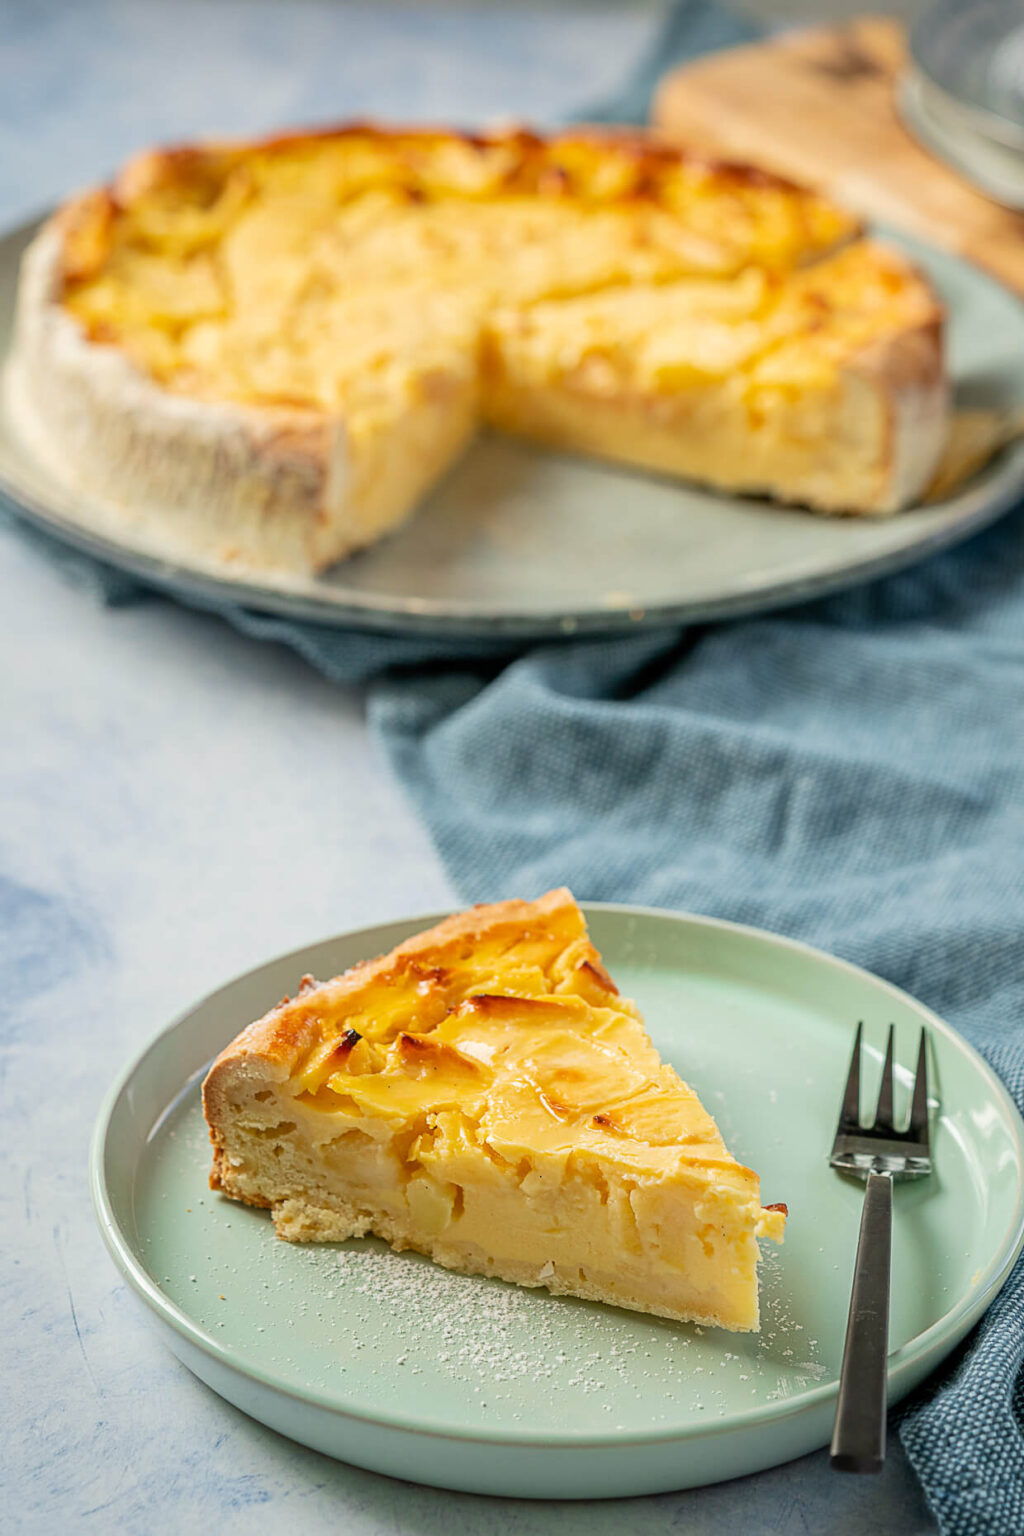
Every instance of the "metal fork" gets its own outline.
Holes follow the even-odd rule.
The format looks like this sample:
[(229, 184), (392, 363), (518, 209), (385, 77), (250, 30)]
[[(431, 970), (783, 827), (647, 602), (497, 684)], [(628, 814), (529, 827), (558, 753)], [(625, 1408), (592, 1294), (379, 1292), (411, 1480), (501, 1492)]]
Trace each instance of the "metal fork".
[(832, 1167), (865, 1179), (866, 1184), (830, 1456), (834, 1470), (875, 1474), (882, 1470), (885, 1454), (892, 1199), (893, 1180), (927, 1176), (931, 1171), (928, 1119), (927, 1032), (922, 1027), (908, 1129), (897, 1132), (893, 1120), (893, 1076), (894, 1028), (891, 1024), (874, 1122), (866, 1127), (860, 1121), (860, 1064), (863, 1023), (858, 1026), (835, 1139), (829, 1160)]

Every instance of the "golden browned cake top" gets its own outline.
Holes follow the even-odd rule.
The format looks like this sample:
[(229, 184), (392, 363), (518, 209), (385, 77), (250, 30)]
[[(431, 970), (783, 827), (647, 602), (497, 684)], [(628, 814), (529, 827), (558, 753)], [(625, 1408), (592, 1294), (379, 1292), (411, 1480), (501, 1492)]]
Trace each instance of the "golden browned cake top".
[(634, 1004), (620, 997), (588, 936), (583, 916), (569, 892), (559, 889), (533, 903), (511, 902), (470, 910), (321, 986), (308, 981), (296, 999), (287, 1000), (242, 1035), (220, 1059), (239, 1063), (251, 1056), (275, 1065), (281, 1091), (322, 1114), (383, 1124), (415, 1153), (415, 1136), (440, 1134), (482, 1154), (507, 1160), (604, 1161), (635, 1175), (672, 1174), (727, 1187), (744, 1203), (759, 1202), (757, 1177), (735, 1161), (694, 1092), (659, 1058)]
[(544, 138), (522, 131), (481, 135), (354, 126), (254, 143), (152, 151), (129, 163), (114, 182), (69, 204), (60, 218), (63, 301), (93, 341), (120, 345), (138, 365), (171, 389), (204, 397), (323, 410), (414, 387), (474, 344), (482, 316), (498, 301), (525, 305), (629, 283), (662, 282), (681, 276), (734, 274), (749, 264), (784, 272), (836, 246), (856, 232), (856, 220), (823, 199), (755, 169), (711, 161), (639, 136), (581, 131)]
[(619, 393), (670, 394), (702, 380), (727, 379), (737, 391), (756, 393), (759, 388), (806, 387), (833, 375), (838, 367), (879, 339), (942, 323), (942, 306), (917, 270), (895, 250), (861, 239), (804, 269), (785, 275), (752, 265), (732, 278), (610, 288), (557, 303), (541, 302), (526, 310), (499, 310), (491, 325), (492, 346), (515, 360), (518, 376), (543, 384), (557, 377), (615, 389)]

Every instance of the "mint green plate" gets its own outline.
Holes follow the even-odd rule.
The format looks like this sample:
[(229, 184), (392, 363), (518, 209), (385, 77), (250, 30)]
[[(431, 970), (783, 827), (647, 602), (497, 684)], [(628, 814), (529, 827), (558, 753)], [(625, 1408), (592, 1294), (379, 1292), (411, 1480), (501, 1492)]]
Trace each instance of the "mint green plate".
[(223, 987), (163, 1032), (116, 1083), (101, 1114), (92, 1151), (92, 1188), (101, 1230), (117, 1266), (151, 1311), (173, 1352), (216, 1392), (277, 1431), (335, 1457), (406, 1479), (473, 1492), (551, 1498), (626, 1496), (691, 1486), (761, 1470), (821, 1446), (829, 1439), (862, 1192), (826, 1164), (856, 1021), (861, 1018), (876, 1062), (890, 1020), (897, 1030), (898, 1090), (906, 1099), (920, 1025), (931, 1031), (934, 1177), (896, 1189), (890, 1365), (890, 1400), (897, 1401), (941, 1362), (991, 1302), (1024, 1242), (1024, 1126), (1005, 1090), (970, 1045), (912, 998), (851, 965), (767, 933), (702, 918), (624, 907), (588, 907), (592, 934), (624, 992), (637, 998), (658, 1048), (697, 1089), (738, 1157), (761, 1172), (763, 1200), (790, 1204), (788, 1236), (781, 1250), (766, 1244), (759, 1337), (682, 1325), (484, 1279), (451, 1275), (415, 1255), (395, 1254), (373, 1239), (305, 1248), (276, 1241), (268, 1216), (211, 1194), (198, 1084), (212, 1055), (309, 971), (323, 978), (390, 947), (434, 918), (405, 921), (331, 939), (278, 959)]

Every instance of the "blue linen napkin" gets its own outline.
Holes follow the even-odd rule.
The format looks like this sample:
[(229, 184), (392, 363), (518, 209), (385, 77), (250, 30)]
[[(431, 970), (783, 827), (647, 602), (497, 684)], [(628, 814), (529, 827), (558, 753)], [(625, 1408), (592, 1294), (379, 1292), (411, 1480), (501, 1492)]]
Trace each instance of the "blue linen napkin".
[[(983, 1052), (1024, 1111), (1024, 726), (1024, 507), (967, 545), (893, 578), (770, 616), (712, 626), (535, 647), (344, 632), (203, 602), (248, 635), (288, 644), (331, 680), (366, 682), (370, 719), (464, 897), (475, 900), (534, 894), (564, 881), (583, 899), (627, 900), (691, 909), (762, 926), (820, 945), (898, 983), (946, 1016)], [(1024, 1520), (1024, 1260), (949, 1369), (926, 1385), (899, 1415), (900, 1435), (944, 1536), (1022, 1536)], [(642, 122), (654, 80), (677, 59), (751, 36), (753, 28), (698, 0), (676, 6), (658, 43), (619, 100), (580, 116)], [(133, 601), (144, 591), (131, 579), (29, 534), (111, 603)]]

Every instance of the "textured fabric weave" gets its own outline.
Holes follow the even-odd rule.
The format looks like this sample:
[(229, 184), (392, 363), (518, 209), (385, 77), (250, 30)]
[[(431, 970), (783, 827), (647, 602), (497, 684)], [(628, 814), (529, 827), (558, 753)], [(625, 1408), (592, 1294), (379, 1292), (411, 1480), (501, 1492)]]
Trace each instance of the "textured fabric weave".
[[(367, 682), (370, 718), (465, 898), (531, 896), (564, 881), (581, 897), (680, 907), (760, 925), (820, 945), (897, 982), (950, 1019), (985, 1054), (1024, 1109), (1024, 510), (964, 547), (895, 578), (772, 616), (705, 628), (539, 647), (521, 654), (504, 645), (385, 638), (215, 609), (248, 635), (289, 644), (332, 680)], [(944, 1536), (1022, 1536), (1024, 1529), (1024, 1261), (954, 1363), (900, 1413), (900, 1433)], [(673, 59), (746, 36), (750, 29), (706, 5), (678, 6), (658, 46), (620, 101), (582, 116), (642, 121), (652, 82)], [(59, 557), (112, 602), (132, 601), (140, 589), (118, 574), (63, 552)]]

